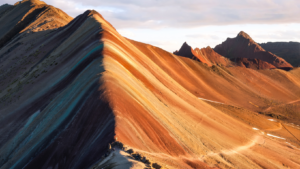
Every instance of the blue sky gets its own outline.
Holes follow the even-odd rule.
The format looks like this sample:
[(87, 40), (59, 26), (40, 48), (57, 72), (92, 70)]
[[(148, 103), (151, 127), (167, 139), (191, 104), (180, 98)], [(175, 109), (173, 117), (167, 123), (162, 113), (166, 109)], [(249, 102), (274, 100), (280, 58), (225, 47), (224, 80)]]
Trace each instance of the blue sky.
[[(95, 9), (119, 31), (125, 37), (160, 47), (168, 51), (172, 52), (180, 48), (183, 42), (190, 44), (193, 48), (198, 47), (200, 48), (208, 46), (214, 47), (226, 40), (227, 37), (234, 37), (242, 30), (249, 34), (255, 41), (259, 43), (271, 41), (295, 41), (300, 42), (300, 0), (202, 0), (99, 0), (43, 0), (48, 4), (52, 5), (61, 9), (73, 17), (75, 17), (88, 9)], [(17, 1), (11, 0), (1, 0), (5, 3), (13, 4)]]

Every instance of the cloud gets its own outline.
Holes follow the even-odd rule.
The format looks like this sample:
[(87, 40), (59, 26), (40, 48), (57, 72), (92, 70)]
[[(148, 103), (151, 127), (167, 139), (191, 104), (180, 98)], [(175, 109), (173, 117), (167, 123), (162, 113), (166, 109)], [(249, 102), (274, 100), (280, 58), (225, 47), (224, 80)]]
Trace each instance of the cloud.
[[(260, 43), (271, 41), (300, 41), (300, 5), (300, 0), (227, 0), (189, 0), (185, 1), (181, 0), (105, 0), (101, 1), (89, 0), (44, 0), (47, 4), (52, 5), (63, 10), (71, 16), (75, 17), (89, 9), (94, 9), (100, 13), (107, 20), (124, 36), (132, 39), (157, 46), (172, 52), (180, 48), (183, 42), (188, 42), (191, 46), (200, 48), (208, 46), (213, 47), (223, 41), (228, 37), (235, 37), (241, 29), (246, 32), (256, 41)], [(3, 3), (15, 4), (16, 0), (1, 0), (2, 5)]]
[(208, 39), (218, 40), (222, 39), (218, 36), (214, 34), (210, 34), (204, 33), (202, 34), (190, 34), (186, 35), (187, 38), (202, 39)]
[(271, 41), (299, 41), (300, 34), (300, 30), (275, 30), (267, 33), (254, 33), (254, 35), (258, 41), (264, 42)]
[[(159, 29), (168, 27), (179, 28), (188, 28), (209, 25), (220, 25), (243, 24), (267, 24), (290, 23), (299, 23), (300, 7), (300, 0), (267, 0), (263, 1), (259, 0), (208, 0), (190, 0), (186, 1), (178, 0), (111, 0), (104, 1), (86, 0), (45, 0), (45, 2), (60, 8), (72, 16), (75, 17), (87, 9), (94, 9), (101, 13), (101, 14), (117, 28), (150, 28)], [(15, 0), (4, 0), (4, 3), (14, 4)]]

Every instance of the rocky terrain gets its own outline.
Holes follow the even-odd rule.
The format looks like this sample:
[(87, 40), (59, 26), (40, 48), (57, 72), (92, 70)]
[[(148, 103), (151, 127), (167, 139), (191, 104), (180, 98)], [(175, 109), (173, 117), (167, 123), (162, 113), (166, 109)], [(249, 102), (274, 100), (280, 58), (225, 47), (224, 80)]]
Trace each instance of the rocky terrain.
[(298, 42), (267, 42), (269, 43), (264, 43), (258, 44), (267, 51), (269, 51), (280, 57), (284, 59), (289, 63), (295, 67), (299, 67), (300, 65), (300, 43)]
[(231, 59), (236, 58), (258, 59), (262, 61), (267, 62), (275, 67), (280, 69), (289, 70), (293, 68), (293, 66), (282, 58), (264, 49), (258, 44), (246, 33), (242, 31), (234, 38), (229, 38), (221, 44), (217, 45), (214, 49), (215, 51), (221, 55)]
[(206, 64), (209, 66), (216, 65), (220, 65), (227, 66), (231, 65), (231, 64), (230, 60), (222, 56), (217, 53), (211, 48), (208, 46), (209, 47), (199, 49), (199, 48), (192, 49), (192, 47), (190, 46), (185, 42), (179, 50), (174, 52), (175, 55), (186, 57)]
[(257, 69), (273, 69), (277, 68), (273, 65), (267, 62), (257, 59), (241, 58), (231, 58), (231, 60), (233, 63), (233, 65), (249, 68), (255, 69), (259, 70)]
[[(300, 144), (299, 140), (300, 130), (299, 102), (300, 98), (300, 68), (287, 71), (281, 70), (291, 66), (272, 53), (258, 54), (258, 56), (268, 56), (264, 62), (251, 58), (242, 62), (244, 66), (225, 66), (232, 62), (208, 48), (192, 50), (186, 43), (175, 55), (155, 46), (131, 40), (120, 35), (117, 30), (96, 11), (89, 10), (73, 19), (60, 10), (37, 0), (24, 0), (15, 4), (0, 7), (0, 42), (0, 169), (37, 168), (73, 169), (91, 168), (95, 169), (110, 168), (173, 168), (177, 169), (214, 168), (300, 168)], [(263, 67), (269, 63), (277, 68), (271, 69), (248, 69), (246, 65), (248, 61)], [(249, 48), (243, 48), (233, 53), (243, 53), (243, 49), (250, 52), (249, 57), (256, 53), (249, 49), (256, 45), (252, 41)], [(223, 43), (220, 52), (230, 47), (228, 43)], [(257, 51), (264, 51), (257, 46)], [(232, 41), (233, 49), (237, 47)]]

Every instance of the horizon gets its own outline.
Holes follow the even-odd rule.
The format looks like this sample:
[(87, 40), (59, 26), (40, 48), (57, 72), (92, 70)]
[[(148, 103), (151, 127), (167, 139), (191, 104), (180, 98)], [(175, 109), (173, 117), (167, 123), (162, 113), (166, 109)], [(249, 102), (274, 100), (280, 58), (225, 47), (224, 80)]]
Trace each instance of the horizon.
[[(159, 47), (170, 52), (173, 52), (180, 49), (181, 45), (186, 42), (193, 48), (203, 48), (209, 46), (212, 48), (230, 38), (236, 37), (239, 32), (243, 31), (250, 35), (254, 41), (258, 43), (277, 42), (300, 42), (300, 22), (297, 18), (300, 13), (300, 2), (294, 0), (284, 1), (277, 0), (275, 1), (264, 1), (259, 3), (255, 1), (246, 1), (240, 2), (233, 0), (224, 4), (221, 0), (216, 0), (208, 2), (191, 0), (188, 2), (182, 2), (175, 0), (170, 0), (161, 2), (129, 0), (125, 1), (118, 0), (103, 2), (96, 2), (89, 0), (82, 2), (75, 0), (67, 0), (63, 1), (57, 0), (44, 0), (44, 2), (62, 10), (74, 18), (89, 9), (93, 9), (100, 13), (105, 19), (113, 25), (122, 36), (138, 41)], [(7, 3), (12, 5), (18, 2), (13, 0), (4, 0), (3, 4)], [(180, 15), (176, 10), (183, 11)], [(157, 15), (152, 13), (157, 11)], [(290, 10), (283, 10), (284, 8)]]

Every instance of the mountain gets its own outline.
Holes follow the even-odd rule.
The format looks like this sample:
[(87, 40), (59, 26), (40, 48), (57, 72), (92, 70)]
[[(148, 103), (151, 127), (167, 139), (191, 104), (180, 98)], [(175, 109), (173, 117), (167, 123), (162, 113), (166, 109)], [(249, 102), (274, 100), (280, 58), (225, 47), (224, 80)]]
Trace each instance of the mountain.
[(266, 50), (271, 52), (284, 59), (288, 62), (295, 67), (300, 66), (300, 43), (298, 42), (267, 42), (269, 43), (264, 43), (258, 44)]
[[(160, 48), (126, 38), (119, 34), (117, 30), (96, 11), (88, 10), (62, 26), (43, 28), (29, 26), (32, 22), (38, 25), (44, 22), (40, 17), (44, 13), (37, 13), (22, 27), (7, 13), (2, 17), (7, 21), (0, 24), (1, 31), (3, 27), (18, 28), (0, 49), (0, 169), (65, 168), (79, 169), (86, 168), (173, 168), (177, 169), (208, 168), (300, 168), (300, 144), (297, 140), (300, 133), (300, 117), (298, 107), (300, 99), (300, 68), (289, 71), (274, 69), (255, 70), (243, 67), (209, 66), (189, 58), (175, 55)], [(53, 13), (53, 23), (60, 22), (64, 13)], [(205, 48), (200, 56), (215, 55), (212, 50)], [(13, 14), (17, 16), (28, 13), (18, 9)], [(25, 0), (10, 9), (14, 9), (29, 2)], [(46, 5), (41, 1), (29, 1), (37, 4)], [(8, 38), (9, 31), (2, 35)], [(290, 114), (283, 111), (287, 107)], [(280, 112), (273, 111), (280, 107)], [(38, 6), (33, 4), (30, 8)]]
[(227, 38), (227, 40), (221, 44), (217, 45), (214, 49), (215, 51), (221, 55), (231, 59), (234, 58), (241, 58), (258, 59), (269, 63), (277, 68), (287, 70), (289, 70), (293, 68), (293, 66), (282, 58), (270, 52), (265, 50), (258, 44), (246, 33), (242, 31), (234, 38)]
[(206, 64), (209, 66), (215, 65), (219, 64), (225, 66), (231, 65), (231, 62), (226, 58), (222, 56), (217, 53), (211, 48), (209, 46), (205, 48), (200, 48), (202, 49), (197, 48), (193, 49), (185, 42), (182, 46), (179, 51), (175, 51), (174, 54), (192, 59)]

